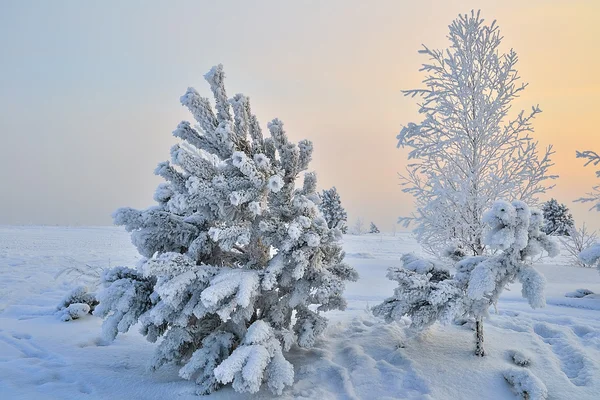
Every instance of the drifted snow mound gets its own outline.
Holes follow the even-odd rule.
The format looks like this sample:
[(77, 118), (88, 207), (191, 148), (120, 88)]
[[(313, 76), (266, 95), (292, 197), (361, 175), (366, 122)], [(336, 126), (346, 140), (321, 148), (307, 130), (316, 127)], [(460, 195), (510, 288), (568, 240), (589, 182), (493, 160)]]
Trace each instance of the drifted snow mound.
[(57, 306), (57, 316), (63, 321), (69, 321), (81, 318), (88, 314), (92, 313), (98, 304), (98, 301), (95, 294), (88, 291), (87, 287), (79, 286), (69, 291)]
[(513, 350), (509, 352), (509, 354), (510, 360), (516, 365), (522, 367), (526, 367), (530, 365), (531, 363), (531, 357), (528, 353), (517, 350)]
[(588, 289), (581, 288), (579, 289), (574, 290), (576, 291), (566, 293), (564, 297), (575, 298), (582, 298), (589, 295), (593, 295), (595, 293), (594, 292)]
[(597, 265), (600, 270), (600, 243), (595, 243), (595, 244), (584, 250), (579, 254), (579, 258), (582, 262), (586, 264), (591, 265), (597, 264)]
[(527, 400), (543, 400), (548, 398), (548, 392), (546, 387), (542, 381), (526, 369), (511, 369), (503, 373), (505, 379), (511, 386), (514, 393), (521, 398)]

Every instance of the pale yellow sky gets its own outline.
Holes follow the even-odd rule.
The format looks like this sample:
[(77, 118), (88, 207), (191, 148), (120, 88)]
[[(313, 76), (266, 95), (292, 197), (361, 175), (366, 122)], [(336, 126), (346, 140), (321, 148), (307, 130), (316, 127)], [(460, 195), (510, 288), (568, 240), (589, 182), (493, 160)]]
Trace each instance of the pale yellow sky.
[(397, 176), (406, 163), (406, 152), (396, 149), (396, 136), (402, 125), (419, 119), (414, 100), (402, 97), (400, 90), (418, 87), (423, 76), (417, 71), (425, 59), (416, 52), (422, 43), (435, 48), (447, 47), (447, 26), (458, 14), (481, 8), (485, 20), (497, 20), (504, 37), (504, 46), (518, 51), (520, 76), (530, 84), (515, 108), (527, 108), (538, 103), (544, 112), (535, 121), (535, 135), (543, 145), (554, 144), (556, 151), (554, 172), (561, 176), (551, 195), (570, 206), (578, 222), (585, 221), (600, 229), (600, 215), (572, 202), (597, 183), (592, 167), (584, 168), (574, 155), (576, 149), (600, 149), (600, 1), (422, 1), (366, 1), (343, 0), (288, 2), (271, 1), (210, 3), (177, 1), (172, 3), (146, 2), (79, 4), (72, 2), (3, 2), (0, 6), (0, 120), (0, 178), (6, 187), (0, 200), (0, 223), (110, 224), (110, 213), (119, 206), (150, 206), (153, 192), (160, 180), (151, 174), (157, 163), (168, 158), (170, 146), (176, 141), (169, 135), (181, 119), (192, 119), (177, 100), (189, 85), (208, 96), (209, 91), (201, 76), (214, 64), (224, 63), (230, 96), (240, 91), (251, 97), (253, 108), (263, 125), (276, 116), (283, 120), (290, 136), (296, 141), (306, 137), (315, 143), (314, 169), (318, 171), (320, 187), (337, 186), (352, 219), (374, 220), (383, 230), (390, 231), (397, 217), (412, 211), (412, 197), (401, 193)]

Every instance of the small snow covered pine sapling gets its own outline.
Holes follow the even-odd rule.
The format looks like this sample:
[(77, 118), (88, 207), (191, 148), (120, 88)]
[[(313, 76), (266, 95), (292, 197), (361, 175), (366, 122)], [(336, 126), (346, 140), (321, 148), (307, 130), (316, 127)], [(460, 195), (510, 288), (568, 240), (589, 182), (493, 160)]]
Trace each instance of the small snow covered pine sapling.
[(437, 321), (445, 323), (451, 322), (460, 311), (465, 291), (450, 277), (450, 273), (436, 262), (423, 259), (409, 252), (401, 257), (401, 266), (393, 266), (388, 269), (387, 277), (391, 280), (398, 282), (398, 286), (394, 291), (394, 295), (372, 309), (374, 315), (382, 317), (388, 322), (399, 321), (407, 315), (412, 319), (409, 328), (413, 331), (420, 331), (429, 327)]
[(347, 214), (341, 203), (341, 199), (335, 186), (330, 189), (323, 190), (320, 196), (321, 203), (320, 201), (319, 207), (330, 229), (336, 228), (340, 229), (343, 234), (346, 234), (348, 230), (347, 221)]
[(541, 211), (530, 210), (526, 204), (520, 201), (512, 202), (499, 201), (493, 204), (492, 209), (484, 214), (484, 222), (489, 227), (487, 234), (481, 242), (490, 248), (500, 251), (495, 255), (466, 257), (456, 264), (456, 272), (453, 277), (436, 263), (407, 254), (402, 257), (402, 265), (390, 267), (387, 277), (398, 282), (394, 295), (373, 308), (374, 315), (383, 317), (388, 321), (397, 321), (406, 315), (411, 318), (410, 328), (417, 331), (427, 328), (437, 321), (444, 323), (463, 318), (474, 318), (476, 322), (476, 355), (481, 356), (485, 355), (483, 329), (483, 319), (488, 313), (489, 307), (496, 303), (506, 285), (518, 279), (522, 284), (522, 294), (534, 309), (545, 305), (544, 289), (545, 285), (545, 278), (531, 266), (530, 260), (544, 249), (552, 258), (558, 254), (557, 242), (540, 231), (543, 221)]
[(521, 82), (517, 69), (518, 57), (512, 49), (507, 53), (500, 52), (502, 36), (496, 22), (486, 24), (478, 11), (469, 15), (461, 15), (450, 24), (448, 38), (451, 43), (447, 49), (437, 50), (426, 47), (419, 51), (429, 59), (421, 70), (425, 73), (424, 88), (404, 91), (405, 96), (418, 97), (419, 112), (424, 119), (415, 123), (408, 123), (397, 136), (399, 147), (408, 147), (410, 164), (405, 175), (401, 177), (405, 192), (410, 193), (415, 199), (416, 213), (399, 220), (406, 225), (414, 223), (417, 237), (424, 250), (437, 256), (455, 241), (469, 255), (483, 255), (486, 248), (482, 240), (485, 227), (481, 216), (497, 199), (520, 200), (534, 204), (539, 196), (551, 187), (550, 180), (557, 177), (550, 174), (552, 147), (542, 149), (531, 135), (535, 117), (542, 111), (536, 105), (528, 112), (522, 111), (511, 118), (509, 114), (514, 102), (528, 86)]
[[(160, 163), (155, 172), (167, 181), (159, 185), (154, 196), (157, 205), (144, 210), (121, 208), (114, 213), (114, 221), (131, 232), (132, 241), (144, 258), (137, 269), (117, 268), (105, 273), (96, 314), (105, 318), (103, 329), (106, 339), (111, 340), (138, 322), (148, 341), (155, 342), (161, 338), (151, 365), (155, 369), (167, 364), (180, 364), (180, 377), (197, 381), (199, 393), (207, 394), (230, 382), (236, 391), (256, 393), (264, 382), (273, 393), (279, 394), (294, 381), (293, 365), (283, 355), (291, 346), (310, 347), (328, 324), (321, 311), (345, 308), (346, 302), (342, 296), (346, 282), (358, 279), (355, 270), (343, 262), (340, 229), (329, 227), (318, 206), (320, 201), (316, 188), (316, 174), (306, 171), (311, 160), (312, 144), (307, 139), (295, 144), (289, 141), (281, 121), (275, 119), (268, 124), (269, 137), (265, 137), (256, 117), (252, 114), (248, 98), (241, 94), (227, 99), (222, 66), (216, 66), (206, 75), (215, 99), (215, 108), (192, 87), (180, 98), (199, 124), (195, 128), (188, 122), (181, 122), (173, 134), (183, 141), (171, 148), (171, 161)], [(304, 171), (302, 186), (296, 183)]]
[(380, 233), (380, 231), (376, 225), (372, 222), (370, 224), (369, 233)]
[(485, 213), (483, 219), (489, 230), (483, 241), (484, 245), (501, 252), (491, 257), (470, 257), (458, 263), (455, 279), (462, 283), (466, 288), (465, 313), (476, 319), (476, 356), (485, 356), (483, 341), (483, 318), (487, 316), (490, 305), (496, 304), (505, 287), (516, 280), (522, 282), (522, 296), (527, 298), (531, 307), (536, 308), (545, 306), (545, 278), (531, 266), (530, 259), (545, 250), (551, 258), (559, 254), (558, 243), (541, 231), (543, 219), (540, 210), (531, 210), (523, 201), (515, 201), (511, 203), (504, 201), (498, 201), (493, 204), (492, 209)]

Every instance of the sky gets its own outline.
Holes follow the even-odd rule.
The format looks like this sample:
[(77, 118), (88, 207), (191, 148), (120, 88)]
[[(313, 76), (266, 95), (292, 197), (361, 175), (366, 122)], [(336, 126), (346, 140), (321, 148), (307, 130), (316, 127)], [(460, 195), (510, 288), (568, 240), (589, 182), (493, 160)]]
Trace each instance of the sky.
[(264, 127), (274, 117), (282, 119), (291, 140), (311, 139), (316, 147), (311, 168), (317, 171), (321, 189), (336, 186), (349, 213), (350, 224), (357, 218), (377, 223), (383, 231), (392, 231), (397, 217), (412, 212), (412, 198), (401, 191), (397, 174), (405, 170), (407, 150), (396, 149), (396, 136), (404, 124), (420, 121), (415, 100), (403, 97), (401, 90), (421, 87), (423, 56), (417, 53), (422, 44), (435, 48), (447, 48), (447, 27), (458, 14), (479, 8), (487, 22), (496, 19), (504, 36), (503, 47), (517, 50), (521, 77), (530, 85), (515, 105), (515, 110), (538, 104), (544, 112), (536, 119), (534, 136), (542, 146), (555, 145), (553, 173), (561, 175), (550, 195), (571, 207), (576, 220), (600, 229), (600, 215), (573, 201), (597, 184), (593, 169), (574, 157), (576, 148), (600, 151), (600, 1), (507, 0), (503, 1), (267, 1), (104, 1), (100, 2), (0, 0), (0, 182), (0, 224), (110, 225), (112, 211), (123, 206), (142, 208), (153, 205), (152, 196), (160, 179), (152, 174), (157, 163), (169, 159), (169, 148), (177, 141), (170, 135), (180, 121), (193, 119), (178, 100), (190, 85), (208, 97), (211, 92), (202, 77), (214, 64), (224, 64), (229, 96), (241, 92), (251, 97), (252, 107)]

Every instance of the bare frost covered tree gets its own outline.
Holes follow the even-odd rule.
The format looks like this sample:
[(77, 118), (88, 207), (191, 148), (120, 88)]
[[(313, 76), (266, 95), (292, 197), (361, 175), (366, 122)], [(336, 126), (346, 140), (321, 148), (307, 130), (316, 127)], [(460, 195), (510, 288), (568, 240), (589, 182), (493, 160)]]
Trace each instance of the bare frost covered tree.
[[(597, 265), (600, 272), (600, 243), (595, 243), (580, 253), (579, 258), (582, 263), (589, 265)], [(598, 185), (593, 187), (593, 191), (587, 194), (588, 195), (575, 201), (581, 202), (592, 202), (593, 204), (592, 209), (600, 210), (600, 185)], [(588, 159), (584, 166), (591, 164), (595, 166), (600, 165), (600, 156), (598, 153), (591, 151), (583, 151), (581, 152), (577, 151), (576, 156), (578, 158)], [(600, 177), (600, 170), (596, 172), (597, 177)]]
[(296, 144), (289, 141), (281, 121), (275, 119), (268, 124), (270, 137), (265, 138), (256, 118), (251, 112), (249, 99), (240, 93), (227, 99), (222, 66), (217, 66), (206, 75), (216, 102), (216, 110), (192, 87), (180, 98), (199, 124), (195, 128), (188, 122), (181, 122), (173, 134), (184, 141), (171, 148), (171, 162), (160, 163), (155, 172), (167, 181), (158, 186), (154, 196), (158, 204), (145, 210), (121, 208), (114, 215), (115, 222), (130, 231), (133, 242), (144, 259), (138, 269), (120, 267), (107, 271), (95, 314), (105, 318), (103, 331), (109, 341), (138, 323), (144, 336), (151, 342), (159, 341), (151, 368), (169, 364), (180, 364), (179, 376), (197, 381), (199, 393), (209, 393), (229, 382), (236, 391), (256, 393), (264, 382), (273, 393), (281, 394), (285, 386), (293, 384), (293, 365), (283, 356), (292, 346), (311, 347), (328, 323), (322, 312), (333, 309), (345, 309), (346, 303), (342, 296), (346, 281), (357, 279), (357, 273), (344, 262), (339, 230), (329, 228), (318, 207), (315, 173), (304, 173), (302, 185), (296, 182), (311, 160), (312, 143), (304, 140)]
[(352, 228), (350, 233), (354, 235), (362, 235), (366, 232), (365, 228), (364, 223), (362, 218), (358, 217), (355, 222)]
[(485, 356), (483, 341), (483, 318), (487, 316), (490, 306), (496, 303), (500, 295), (509, 283), (519, 280), (522, 284), (522, 296), (527, 298), (532, 308), (544, 307), (545, 303), (545, 278), (531, 266), (531, 259), (545, 250), (552, 258), (558, 254), (558, 245), (553, 239), (541, 231), (543, 220), (541, 212), (537, 210), (530, 210), (526, 204), (520, 201), (512, 202), (498, 201), (484, 214), (483, 221), (487, 228), (482, 243), (497, 251), (494, 256), (473, 256), (465, 258), (456, 264), (456, 273), (452, 278), (448, 271), (433, 261), (425, 260), (413, 255), (404, 255), (401, 260), (403, 265), (390, 267), (387, 277), (398, 282), (394, 295), (375, 307), (373, 311), (375, 315), (383, 317), (388, 321), (398, 320), (407, 315), (411, 318), (411, 328), (417, 331), (423, 330), (437, 321), (448, 323), (458, 318), (475, 317), (476, 332), (476, 355)]
[[(594, 208), (598, 211), (600, 211), (600, 185), (592, 187), (593, 191), (589, 193), (584, 197), (578, 199), (575, 201), (582, 202), (592, 202), (593, 204), (592, 208)], [(596, 166), (600, 164), (600, 155), (595, 152), (591, 151), (576, 151), (576, 158), (583, 158), (587, 160), (584, 166), (592, 165)], [(596, 171), (596, 175), (600, 178), (600, 170)]]
[(573, 264), (580, 267), (590, 267), (591, 265), (583, 261), (579, 256), (581, 252), (596, 243), (597, 239), (596, 231), (589, 231), (585, 223), (579, 229), (572, 227), (568, 232), (569, 234), (560, 239)]
[(460, 15), (449, 27), (450, 48), (443, 50), (433, 50), (426, 47), (419, 51), (430, 59), (420, 70), (425, 71), (424, 88), (404, 91), (404, 95), (421, 98), (419, 113), (423, 115), (423, 121), (406, 125), (397, 137), (399, 147), (408, 147), (411, 163), (402, 179), (405, 191), (413, 195), (416, 202), (416, 210), (412, 216), (399, 219), (406, 225), (415, 224), (417, 237), (427, 252), (439, 255), (451, 244), (472, 255), (482, 255), (486, 246), (481, 240), (484, 226), (481, 217), (496, 199), (520, 200), (530, 204), (537, 204), (539, 195), (552, 187), (548, 181), (557, 177), (550, 174), (552, 146), (540, 151), (538, 143), (530, 135), (533, 130), (532, 120), (542, 111), (536, 106), (528, 113), (522, 111), (513, 118), (509, 118), (510, 105), (526, 88), (527, 84), (521, 83), (516, 67), (518, 56), (512, 49), (507, 53), (499, 52), (502, 38), (495, 21), (486, 26), (478, 11), (469, 15)]

